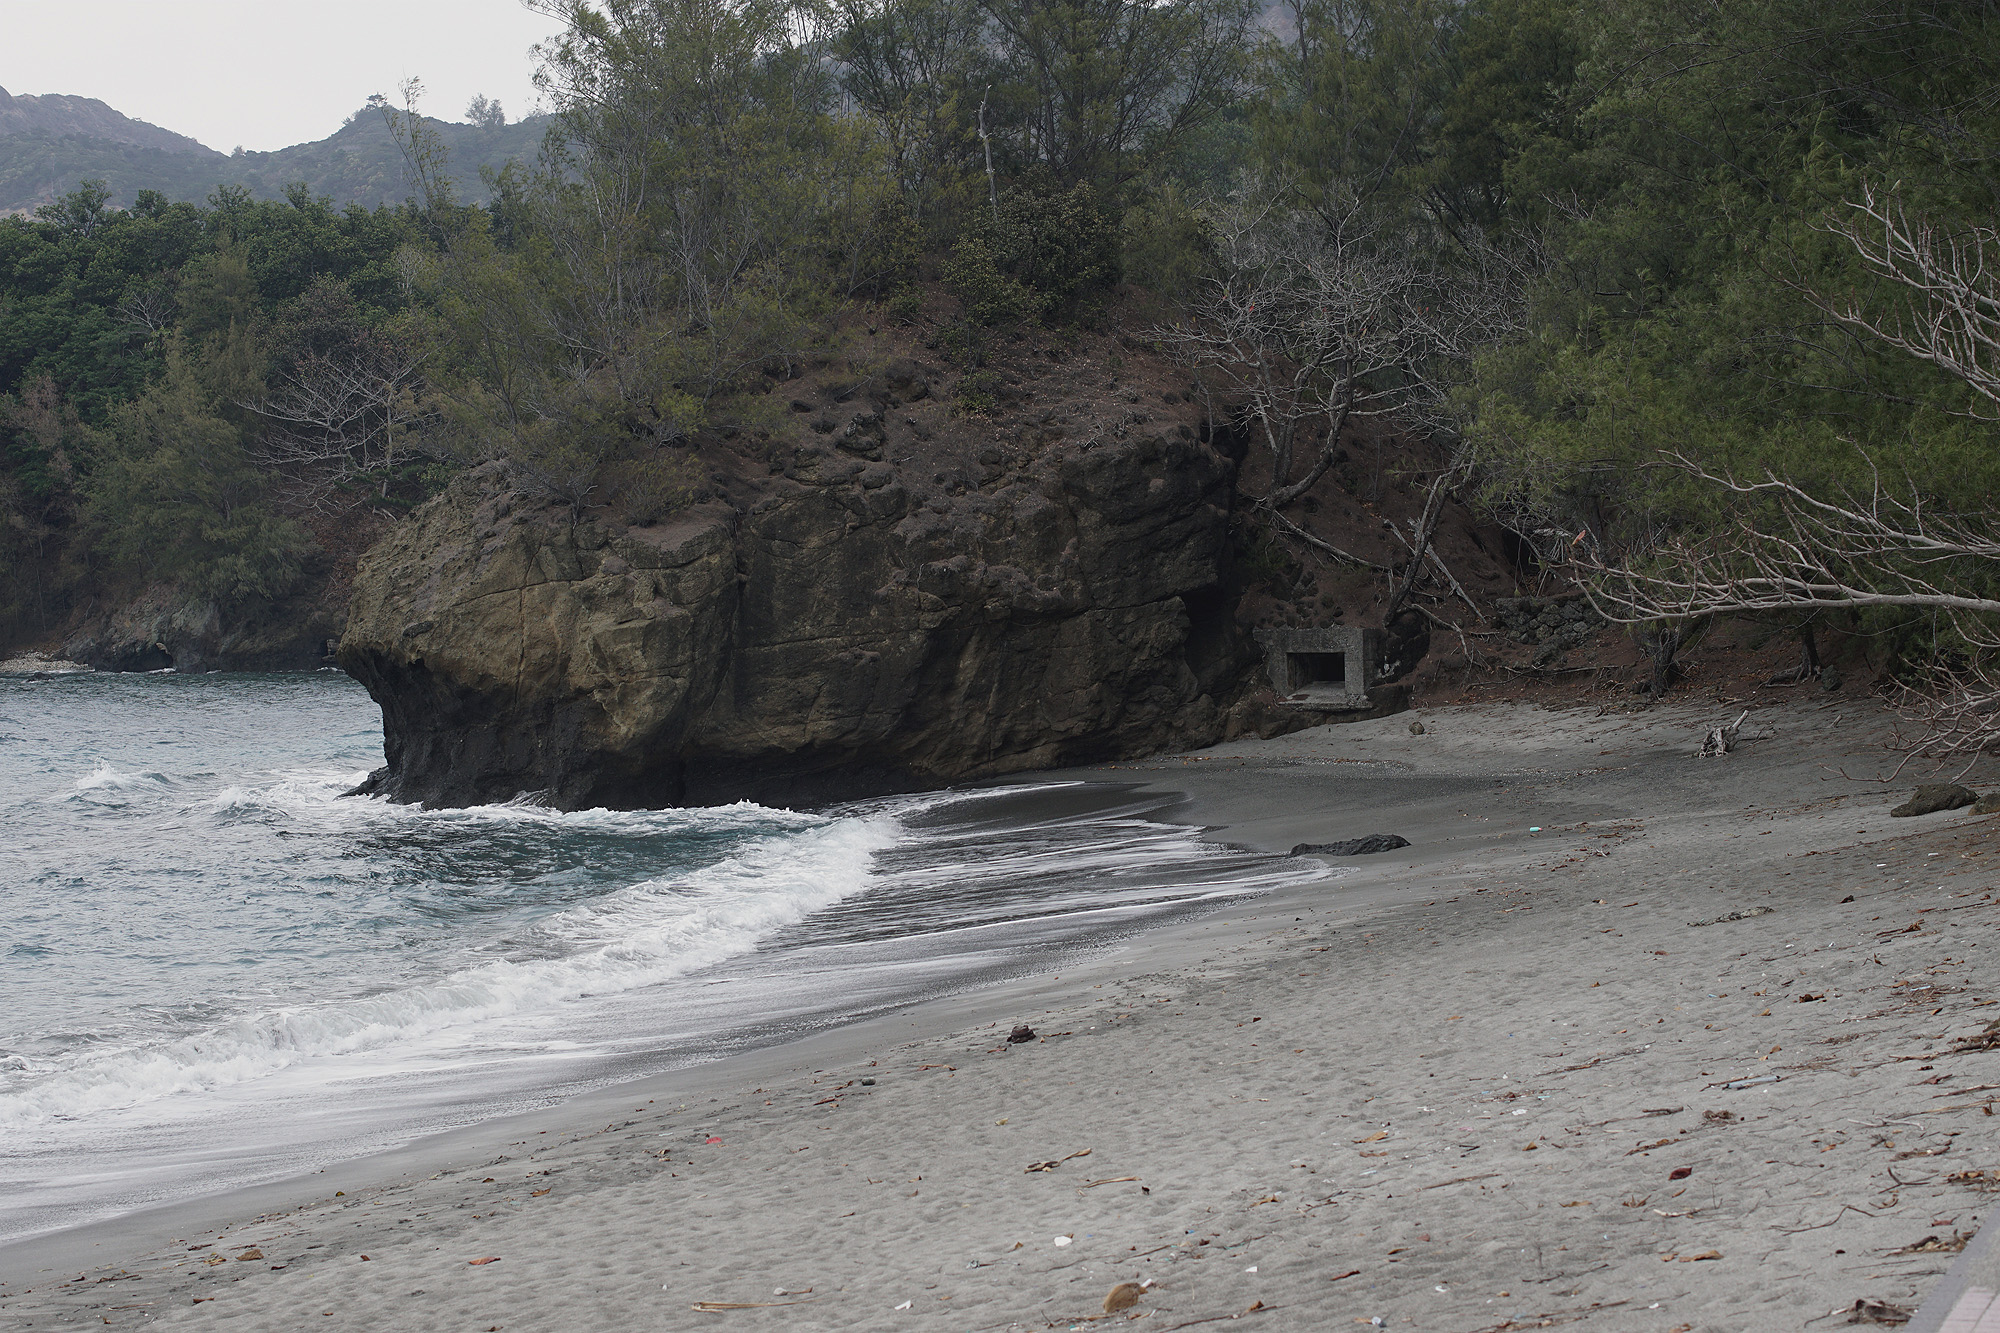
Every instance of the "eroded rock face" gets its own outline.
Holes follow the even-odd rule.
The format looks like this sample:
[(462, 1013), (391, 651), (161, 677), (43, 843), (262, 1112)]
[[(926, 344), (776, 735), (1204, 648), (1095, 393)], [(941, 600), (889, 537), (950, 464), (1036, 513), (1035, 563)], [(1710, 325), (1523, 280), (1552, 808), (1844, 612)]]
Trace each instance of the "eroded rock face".
[(739, 800), (809, 803), (1208, 743), (1261, 720), (1246, 691), (1255, 653), (1234, 628), (1224, 582), (1231, 466), (1183, 429), (1013, 459), (962, 495), (916, 486), (893, 462), (810, 441), (754, 504), (699, 506), (657, 526), (615, 529), (523, 500), (495, 467), (465, 476), (370, 552), (359, 570), (339, 660), (383, 705), (388, 765), (370, 784), (397, 799), (454, 806), (537, 792), (557, 807), (649, 807)]
[(293, 602), (225, 615), (215, 604), (189, 601), (174, 586), (161, 584), (145, 589), (130, 601), (85, 618), (63, 642), (62, 656), (104, 671), (150, 671), (172, 668), (182, 672), (311, 670), (331, 665), (330, 649), (340, 631), (341, 619), (303, 597)]

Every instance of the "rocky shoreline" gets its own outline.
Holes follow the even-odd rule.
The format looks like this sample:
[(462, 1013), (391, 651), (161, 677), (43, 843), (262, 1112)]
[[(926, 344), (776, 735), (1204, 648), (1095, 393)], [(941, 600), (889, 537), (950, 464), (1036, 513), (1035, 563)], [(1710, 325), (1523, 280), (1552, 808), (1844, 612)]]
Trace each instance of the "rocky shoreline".
[(737, 502), (700, 504), (658, 524), (626, 523), (528, 497), (495, 465), (465, 475), (368, 554), (361, 566), (339, 660), (383, 705), (388, 764), (364, 790), (429, 805), (476, 804), (531, 794), (558, 808), (827, 801), (1181, 748), (1304, 725), (1312, 718), (1275, 707), (1230, 592), (1233, 463), (1200, 438), (1193, 406), (1075, 447), (1045, 443), (896, 457), (889, 413), (913, 406), (907, 377), (887, 377), (816, 425)]

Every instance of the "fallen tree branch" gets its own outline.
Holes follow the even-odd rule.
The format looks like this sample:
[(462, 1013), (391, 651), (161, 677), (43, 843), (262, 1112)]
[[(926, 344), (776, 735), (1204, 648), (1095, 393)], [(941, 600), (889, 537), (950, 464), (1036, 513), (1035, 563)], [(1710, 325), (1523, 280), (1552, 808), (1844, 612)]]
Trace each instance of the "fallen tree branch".
[(1259, 506), (1279, 528), (1287, 534), (1305, 542), (1315, 549), (1346, 562), (1374, 572), (1384, 572), (1384, 567), (1364, 559), (1335, 546), (1293, 522), (1282, 514), (1260, 502)]

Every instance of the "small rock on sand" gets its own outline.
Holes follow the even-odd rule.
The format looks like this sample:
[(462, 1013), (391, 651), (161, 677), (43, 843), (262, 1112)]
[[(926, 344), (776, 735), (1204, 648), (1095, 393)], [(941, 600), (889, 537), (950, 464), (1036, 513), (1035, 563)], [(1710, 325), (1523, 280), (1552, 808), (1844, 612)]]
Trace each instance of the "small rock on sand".
[(1919, 816), (1974, 805), (1979, 799), (1978, 794), (1957, 783), (1921, 784), (1909, 800), (1888, 812), (1893, 817)]
[(1970, 809), (1970, 813), (1977, 815), (1988, 815), (2000, 812), (2000, 791), (1986, 793), (1980, 796)]
[(1028, 1025), (1017, 1025), (1012, 1030), (1006, 1040), (1010, 1043), (1018, 1044), (1035, 1040), (1037, 1035)]
[(1357, 856), (1379, 853), (1410, 846), (1409, 841), (1401, 836), (1376, 833), (1355, 839), (1323, 844), (1297, 844), (1289, 855)]

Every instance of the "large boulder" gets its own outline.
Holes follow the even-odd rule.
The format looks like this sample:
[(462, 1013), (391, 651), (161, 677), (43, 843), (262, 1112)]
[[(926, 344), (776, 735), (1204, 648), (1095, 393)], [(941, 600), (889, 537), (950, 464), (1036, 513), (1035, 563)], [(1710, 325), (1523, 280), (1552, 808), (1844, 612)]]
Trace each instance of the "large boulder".
[(648, 807), (733, 801), (816, 802), (1208, 743), (1258, 722), (1249, 684), (1257, 654), (1236, 630), (1224, 584), (1231, 465), (1184, 427), (984, 459), (984, 485), (933, 486), (912, 469), (810, 439), (753, 498), (695, 506), (656, 526), (611, 526), (525, 497), (496, 464), (463, 476), (370, 552), (359, 568), (339, 660), (382, 704), (388, 762), (365, 789), (431, 805), (479, 804), (535, 792), (555, 807)]

